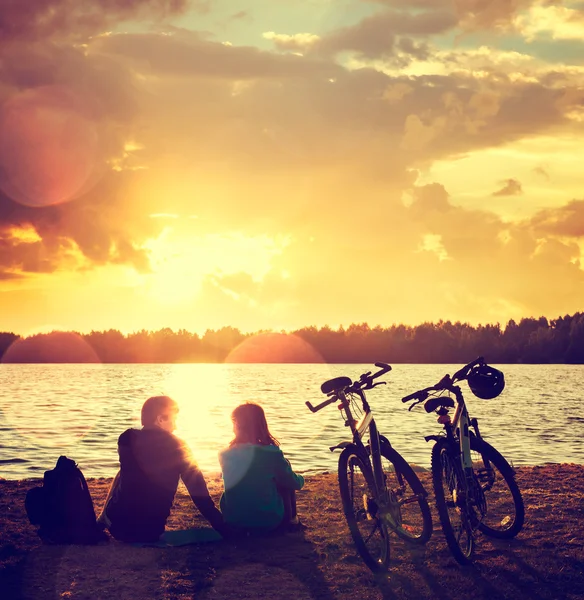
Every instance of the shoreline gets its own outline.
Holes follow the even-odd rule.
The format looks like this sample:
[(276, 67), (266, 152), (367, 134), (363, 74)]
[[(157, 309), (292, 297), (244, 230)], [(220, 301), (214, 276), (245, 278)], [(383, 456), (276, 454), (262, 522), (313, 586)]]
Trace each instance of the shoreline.
[[(9, 600), (45, 598), (103, 598), (212, 599), (269, 598), (348, 600), (357, 597), (367, 600), (452, 598), (473, 591), (473, 597), (488, 600), (512, 597), (517, 600), (576, 600), (584, 595), (584, 464), (554, 463), (547, 465), (515, 467), (526, 510), (526, 526), (514, 541), (494, 540), (479, 535), (475, 563), (470, 567), (460, 567), (447, 550), (434, 506), (428, 472), (419, 475), (429, 495), (435, 531), (426, 547), (411, 548), (392, 535), (390, 568), (387, 575), (375, 578), (357, 555), (342, 512), (336, 473), (307, 476), (305, 487), (298, 494), (299, 517), (306, 526), (306, 531), (275, 538), (237, 542), (220, 542), (176, 548), (137, 548), (113, 541), (100, 546), (43, 546), (24, 511), (24, 495), (39, 479), (0, 480), (0, 588)], [(166, 528), (170, 530), (206, 525), (181, 484)], [(97, 514), (101, 509), (112, 478), (87, 478)], [(217, 503), (223, 486), (219, 476), (206, 477), (211, 495)]]
[[(570, 462), (561, 462), (547, 461), (543, 463), (531, 464), (512, 465), (515, 470), (541, 467), (580, 466), (584, 468), (584, 463)], [(0, 482), (19, 483), (28, 482), (32, 484), (41, 484), (43, 480), (43, 474), (33, 477), (11, 478), (0, 476)], [(317, 478), (321, 476), (336, 475), (336, 470), (325, 470), (316, 472), (306, 471), (296, 469), (294, 471), (306, 477), (313, 478)], [(86, 476), (86, 482), (107, 480), (111, 482), (115, 475), (110, 475), (106, 476)], [(430, 474), (430, 468), (415, 464), (409, 464), (416, 474), (424, 473)], [(214, 479), (221, 478), (221, 474), (218, 470), (214, 472), (204, 472), (205, 479)], [(48, 469), (54, 468), (54, 466)]]

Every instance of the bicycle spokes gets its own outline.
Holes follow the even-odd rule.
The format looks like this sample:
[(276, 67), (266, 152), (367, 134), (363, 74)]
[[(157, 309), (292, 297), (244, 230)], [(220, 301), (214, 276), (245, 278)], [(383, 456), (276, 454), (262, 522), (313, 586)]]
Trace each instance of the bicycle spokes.
[[(523, 506), (520, 493), (514, 480), (512, 468), (491, 448), (488, 453), (493, 455), (490, 461), (478, 451), (473, 451), (473, 468), (476, 474), (476, 480), (483, 498), (484, 506), (484, 513), (481, 519), (480, 529), (486, 534), (496, 537), (513, 537), (521, 529), (523, 517)], [(488, 452), (483, 443), (483, 453)], [(502, 468), (505, 474), (501, 473)]]
[(469, 557), (472, 552), (474, 539), (473, 532), (478, 523), (473, 524), (474, 518), (474, 512), (464, 486), (464, 480), (446, 451), (443, 451), (440, 456), (441, 460), (443, 489), (443, 493), (448, 514), (448, 519), (453, 532), (456, 543), (464, 557)]
[(386, 565), (389, 558), (389, 542), (386, 530), (386, 526), (381, 517), (381, 512), (379, 504), (375, 497), (375, 489), (369, 464), (359, 456), (348, 452), (346, 463), (340, 460), (340, 467), (344, 465), (343, 471), (339, 471), (343, 504), (350, 530), (359, 551), (369, 566), (374, 570), (382, 565)]

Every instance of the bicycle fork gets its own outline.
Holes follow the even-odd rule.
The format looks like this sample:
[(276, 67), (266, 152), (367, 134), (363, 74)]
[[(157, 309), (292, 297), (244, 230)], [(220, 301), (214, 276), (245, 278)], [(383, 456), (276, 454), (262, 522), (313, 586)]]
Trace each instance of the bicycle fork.
[(400, 505), (397, 498), (392, 490), (388, 489), (381, 458), (381, 443), (376, 424), (373, 421), (370, 426), (370, 450), (376, 493), (375, 506), (378, 517), (390, 530), (394, 531), (400, 528), (402, 524)]
[[(483, 492), (491, 489), (495, 482), (495, 473), (488, 458), (485, 454), (480, 453), (483, 466), (484, 467), (475, 469), (476, 477)], [(482, 439), (478, 425), (478, 421), (475, 417), (470, 419), (470, 424), (473, 428), (475, 432), (475, 436), (479, 445), (482, 443)]]

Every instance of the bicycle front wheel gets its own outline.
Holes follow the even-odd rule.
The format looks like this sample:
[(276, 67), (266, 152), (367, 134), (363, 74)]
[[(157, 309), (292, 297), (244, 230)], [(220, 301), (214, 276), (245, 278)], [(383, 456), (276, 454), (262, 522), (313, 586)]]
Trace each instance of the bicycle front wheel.
[(430, 539), (432, 532), (432, 520), (425, 490), (416, 473), (403, 457), (393, 448), (384, 443), (381, 447), (382, 464), (389, 501), (388, 507), (391, 523), (387, 525), (401, 538), (409, 542), (422, 545)]
[(478, 527), (480, 531), (489, 536), (501, 539), (509, 539), (515, 537), (523, 527), (525, 514), (524, 503), (518, 486), (515, 480), (513, 470), (505, 458), (490, 444), (473, 436), (470, 441), (473, 461), (473, 469), (479, 484), (482, 488), (486, 504), (486, 511)]
[(368, 460), (364, 460), (356, 448), (346, 447), (340, 455), (338, 472), (340, 492), (344, 513), (357, 550), (367, 566), (375, 572), (387, 569), (390, 557), (390, 547), (389, 536), (386, 525), (380, 517), (377, 496), (371, 466)]
[(468, 564), (472, 557), (474, 549), (474, 542), (472, 520), (467, 502), (467, 490), (461, 468), (457, 462), (458, 456), (447, 439), (439, 439), (432, 448), (431, 459), (431, 465), (433, 484), (435, 495), (436, 507), (447, 544), (454, 558), (462, 565)]

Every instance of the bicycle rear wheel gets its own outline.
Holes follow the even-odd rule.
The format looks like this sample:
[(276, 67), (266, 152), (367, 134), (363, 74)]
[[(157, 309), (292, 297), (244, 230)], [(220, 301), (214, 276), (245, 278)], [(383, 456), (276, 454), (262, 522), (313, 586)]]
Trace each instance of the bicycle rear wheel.
[(389, 510), (391, 523), (387, 526), (401, 538), (409, 542), (422, 545), (430, 539), (432, 532), (432, 520), (426, 492), (418, 477), (406, 460), (392, 447), (383, 442), (381, 446), (382, 467), (384, 472), (386, 488), (389, 496)]
[(370, 463), (362, 457), (354, 447), (346, 447), (340, 455), (338, 472), (340, 492), (344, 513), (353, 539), (358, 552), (368, 567), (375, 572), (387, 569), (390, 557), (390, 548), (389, 535), (385, 523), (380, 519), (374, 481)]
[[(486, 501), (486, 511), (478, 527), (480, 531), (489, 536), (501, 539), (509, 539), (515, 537), (523, 527), (525, 514), (524, 503), (518, 486), (515, 480), (513, 469), (502, 455), (490, 444), (473, 436), (470, 441), (474, 472), (481, 487)], [(485, 469), (485, 461), (490, 467)]]
[(466, 494), (466, 487), (461, 468), (456, 462), (458, 454), (453, 451), (450, 443), (445, 439), (439, 439), (432, 448), (431, 459), (431, 466), (436, 505), (439, 517), (448, 547), (454, 557), (460, 564), (465, 565), (469, 563), (474, 551), (474, 540), (471, 519), (468, 509)]

